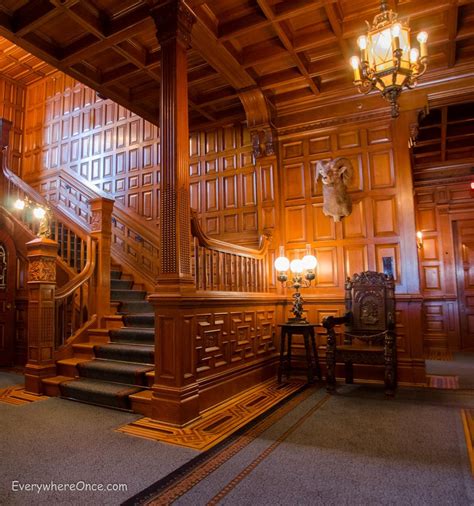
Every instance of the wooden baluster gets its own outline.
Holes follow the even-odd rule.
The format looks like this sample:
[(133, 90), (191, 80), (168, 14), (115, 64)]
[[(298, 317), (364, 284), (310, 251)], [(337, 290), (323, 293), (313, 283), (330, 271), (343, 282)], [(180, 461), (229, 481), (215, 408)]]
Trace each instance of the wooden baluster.
[(71, 232), (71, 231), (68, 227), (67, 231), (66, 250), (66, 262), (68, 266), (71, 266), (71, 237), (72, 239)]

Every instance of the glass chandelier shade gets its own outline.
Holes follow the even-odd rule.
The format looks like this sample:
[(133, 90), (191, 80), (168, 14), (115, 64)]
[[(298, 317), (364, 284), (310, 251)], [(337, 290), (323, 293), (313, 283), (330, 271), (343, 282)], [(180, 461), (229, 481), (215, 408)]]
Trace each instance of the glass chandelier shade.
[(420, 49), (410, 46), (410, 28), (407, 23), (398, 21), (397, 14), (388, 9), (387, 0), (381, 0), (381, 12), (375, 16), (372, 26), (367, 23), (369, 28), (366, 35), (361, 35), (357, 40), (360, 56), (353, 56), (350, 61), (354, 74), (354, 83), (362, 93), (367, 93), (374, 89), (378, 89), (386, 100), (390, 101), (392, 117), (397, 117), (399, 113), (398, 98), (404, 87), (411, 88), (415, 86), (419, 77), (426, 71), (427, 59), (427, 42), (428, 36), (426, 32), (420, 32), (417, 37)]

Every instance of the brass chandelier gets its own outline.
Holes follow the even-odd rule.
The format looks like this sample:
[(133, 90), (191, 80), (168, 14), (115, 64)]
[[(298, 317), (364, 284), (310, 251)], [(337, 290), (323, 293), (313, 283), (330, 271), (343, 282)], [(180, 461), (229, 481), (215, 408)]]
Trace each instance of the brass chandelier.
[(427, 33), (423, 31), (418, 33), (417, 38), (420, 49), (410, 46), (410, 28), (406, 22), (397, 21), (398, 15), (388, 8), (387, 0), (381, 0), (380, 13), (375, 16), (371, 28), (367, 21), (368, 31), (367, 35), (361, 35), (357, 40), (360, 51), (360, 57), (354, 55), (350, 60), (354, 73), (354, 83), (361, 93), (368, 93), (375, 88), (381, 91), (382, 95), (391, 105), (391, 117), (396, 118), (399, 114), (399, 106), (397, 100), (404, 87), (409, 89), (415, 86), (419, 77), (427, 70)]

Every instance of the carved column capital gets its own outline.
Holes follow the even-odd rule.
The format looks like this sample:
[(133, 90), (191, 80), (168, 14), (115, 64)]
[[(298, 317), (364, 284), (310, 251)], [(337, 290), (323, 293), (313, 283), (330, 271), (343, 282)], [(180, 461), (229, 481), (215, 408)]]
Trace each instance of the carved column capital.
[(274, 129), (270, 126), (262, 127), (250, 130), (250, 134), (252, 143), (252, 149), (253, 155), (255, 160), (263, 157), (272, 156), (276, 155), (276, 133)]
[(196, 20), (195, 15), (183, 0), (160, 0), (150, 8), (150, 14), (154, 21), (157, 29), (156, 36), (161, 46), (176, 39), (182, 46), (189, 47), (191, 42), (191, 29)]

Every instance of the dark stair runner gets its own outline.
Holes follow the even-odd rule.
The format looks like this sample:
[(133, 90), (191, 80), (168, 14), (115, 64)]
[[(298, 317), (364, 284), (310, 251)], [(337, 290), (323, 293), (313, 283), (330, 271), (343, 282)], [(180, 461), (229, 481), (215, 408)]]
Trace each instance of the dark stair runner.
[(146, 292), (132, 289), (134, 281), (128, 280), (121, 280), (121, 271), (111, 271), (111, 300), (120, 302), (119, 311), (123, 316), (124, 328), (109, 330), (110, 343), (99, 344), (94, 346), (94, 359), (78, 364), (79, 379), (62, 383), (60, 387), (62, 396), (71, 399), (126, 410), (131, 410), (130, 395), (140, 392), (147, 387), (146, 373), (154, 369), (154, 316), (151, 305), (145, 300)]

